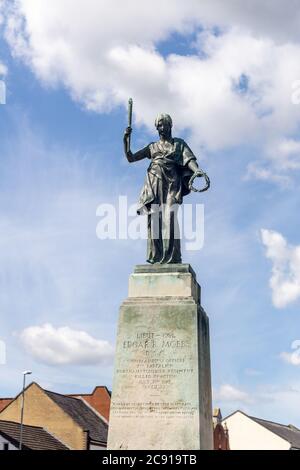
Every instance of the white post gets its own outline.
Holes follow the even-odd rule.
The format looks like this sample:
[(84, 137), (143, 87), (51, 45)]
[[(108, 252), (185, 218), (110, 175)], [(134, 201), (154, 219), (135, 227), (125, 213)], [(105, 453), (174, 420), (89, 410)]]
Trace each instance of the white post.
[(25, 399), (24, 395), (25, 387), (25, 383), (26, 375), (28, 375), (32, 373), (31, 371), (27, 371), (23, 372), (23, 383), (22, 396), (21, 415), (20, 434), (19, 450), (22, 450), (23, 429), (23, 425), (24, 407), (24, 403)]

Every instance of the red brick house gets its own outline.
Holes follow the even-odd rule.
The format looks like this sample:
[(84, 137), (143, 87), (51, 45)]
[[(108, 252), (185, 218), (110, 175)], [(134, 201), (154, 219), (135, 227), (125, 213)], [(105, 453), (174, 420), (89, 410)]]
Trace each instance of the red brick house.
[(111, 396), (111, 392), (104, 386), (96, 386), (91, 394), (76, 394), (68, 395), (77, 398), (81, 398), (87, 402), (91, 406), (101, 415), (108, 421), (109, 420), (109, 416)]
[(215, 408), (213, 411), (213, 428), (214, 450), (230, 450), (228, 430), (226, 426), (222, 424), (222, 416), (220, 408)]

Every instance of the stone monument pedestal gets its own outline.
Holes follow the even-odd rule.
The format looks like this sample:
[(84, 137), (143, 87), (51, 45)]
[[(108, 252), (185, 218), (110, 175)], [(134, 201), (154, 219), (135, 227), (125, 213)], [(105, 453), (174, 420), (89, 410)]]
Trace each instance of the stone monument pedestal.
[(200, 289), (194, 272), (189, 264), (137, 265), (129, 281), (129, 297), (121, 304), (118, 331), (108, 439), (108, 449), (178, 450), (213, 449), (211, 386), (209, 335), (209, 320), (200, 303)]

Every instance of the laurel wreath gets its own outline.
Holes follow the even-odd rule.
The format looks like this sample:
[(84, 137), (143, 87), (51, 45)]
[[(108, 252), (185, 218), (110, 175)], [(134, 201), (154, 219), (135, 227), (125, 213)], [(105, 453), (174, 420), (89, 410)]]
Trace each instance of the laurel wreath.
[[(203, 192), (209, 189), (210, 185), (210, 180), (208, 176), (204, 173), (200, 174), (198, 173), (194, 173), (190, 179), (189, 182), (189, 189), (190, 191), (199, 192)], [(205, 180), (206, 184), (204, 188), (200, 189), (195, 188), (193, 185), (194, 180), (198, 177), (202, 177), (206, 179)]]

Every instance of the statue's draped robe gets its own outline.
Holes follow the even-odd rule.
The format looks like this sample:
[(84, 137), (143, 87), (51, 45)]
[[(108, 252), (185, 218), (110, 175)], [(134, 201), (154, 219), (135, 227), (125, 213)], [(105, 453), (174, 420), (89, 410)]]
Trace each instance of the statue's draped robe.
[(142, 189), (138, 204), (138, 214), (148, 214), (148, 234), (147, 261), (150, 263), (181, 263), (180, 237), (177, 216), (178, 205), (182, 204), (183, 197), (189, 193), (188, 182), (193, 173), (188, 167), (188, 163), (196, 158), (184, 140), (175, 137), (171, 142), (162, 142), (160, 141), (150, 144), (139, 152), (151, 160), (144, 185)]

